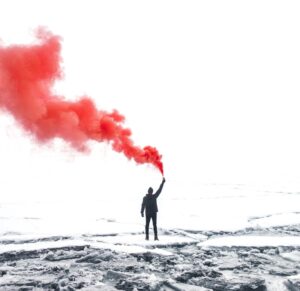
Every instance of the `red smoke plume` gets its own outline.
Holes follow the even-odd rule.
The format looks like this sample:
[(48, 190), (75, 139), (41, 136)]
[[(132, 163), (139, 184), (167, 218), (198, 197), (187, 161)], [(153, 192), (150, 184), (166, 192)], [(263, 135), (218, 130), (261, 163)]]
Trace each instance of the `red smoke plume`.
[(60, 38), (40, 28), (37, 33), (39, 43), (32, 45), (17, 45), (6, 47), (0, 46), (0, 108), (5, 110), (12, 114), (25, 130), (33, 134), (38, 142), (46, 142), (54, 138), (61, 138), (69, 143), (78, 150), (83, 151), (87, 148), (87, 141), (92, 140), (100, 142), (105, 141), (110, 143), (115, 151), (122, 152), (128, 159), (133, 159), (138, 163), (150, 163), (159, 169), (163, 175), (163, 166), (160, 155), (156, 148), (149, 146), (142, 148), (135, 146), (132, 141), (130, 128), (123, 128), (124, 116), (120, 115), (116, 110), (110, 113), (97, 109), (93, 101), (88, 97), (82, 97), (79, 101), (73, 102), (65, 100), (62, 96), (53, 95), (52, 88), (54, 81), (62, 78), (60, 49)]

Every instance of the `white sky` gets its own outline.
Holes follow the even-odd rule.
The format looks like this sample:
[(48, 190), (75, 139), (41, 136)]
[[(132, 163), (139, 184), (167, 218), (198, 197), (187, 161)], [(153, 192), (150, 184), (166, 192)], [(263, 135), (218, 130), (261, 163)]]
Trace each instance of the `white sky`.
[[(249, 183), (258, 182), (292, 181), (300, 177), (300, 120), (299, 107), (300, 85), (300, 1), (107, 1), (10, 1), (0, 1), (0, 37), (5, 44), (33, 41), (32, 32), (39, 25), (47, 26), (53, 33), (63, 36), (63, 54), (66, 79), (57, 85), (56, 90), (71, 100), (85, 93), (92, 97), (101, 109), (108, 110), (115, 108), (125, 115), (136, 144), (156, 146), (163, 155), (169, 192), (176, 191), (187, 184), (191, 186), (207, 182)], [(60, 142), (50, 146), (39, 147), (15, 126), (12, 119), (1, 112), (0, 117), (0, 171), (1, 195), (7, 198), (25, 199), (34, 198), (90, 198), (116, 194), (123, 196), (138, 192), (144, 193), (149, 185), (159, 186), (160, 174), (150, 167), (134, 165), (119, 154), (113, 153), (108, 146), (101, 144), (91, 144), (92, 152), (88, 156), (73, 152)]]

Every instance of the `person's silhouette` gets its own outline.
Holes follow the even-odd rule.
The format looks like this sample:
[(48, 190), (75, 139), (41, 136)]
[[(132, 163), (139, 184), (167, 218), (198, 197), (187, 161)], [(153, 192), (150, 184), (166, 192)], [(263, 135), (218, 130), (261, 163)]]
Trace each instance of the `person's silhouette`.
[(144, 210), (146, 210), (146, 223), (145, 228), (146, 240), (149, 240), (149, 228), (150, 220), (152, 219), (153, 226), (154, 232), (154, 239), (158, 241), (157, 228), (157, 211), (158, 213), (157, 201), (156, 201), (162, 190), (165, 182), (165, 178), (163, 176), (163, 179), (158, 189), (154, 195), (153, 193), (153, 189), (151, 186), (148, 190), (148, 192), (143, 199), (141, 210), (141, 214), (143, 218), (144, 216)]

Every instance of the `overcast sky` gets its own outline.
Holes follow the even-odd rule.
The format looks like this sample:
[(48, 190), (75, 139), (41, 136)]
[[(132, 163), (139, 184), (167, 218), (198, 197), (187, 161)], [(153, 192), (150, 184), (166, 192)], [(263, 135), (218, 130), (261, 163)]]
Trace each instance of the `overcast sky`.
[[(88, 1), (0, 1), (0, 36), (3, 45), (34, 42), (33, 30), (41, 24), (62, 37), (62, 50), (65, 79), (56, 84), (55, 91), (73, 100), (84, 94), (91, 96), (102, 110), (117, 109), (126, 116), (126, 125), (132, 129), (134, 142), (139, 145), (151, 145), (157, 147), (164, 157), (165, 171), (169, 191), (181, 191), (186, 184), (194, 186), (205, 182), (242, 183), (288, 181), (300, 179), (300, 116), (299, 112), (300, 80), (300, 1)], [(18, 199), (32, 197), (64, 198), (79, 197), (101, 197), (115, 193), (129, 195), (138, 191), (144, 193), (149, 185), (158, 186), (161, 177), (158, 171), (149, 166), (139, 166), (113, 151), (106, 144), (91, 144), (91, 155), (83, 155), (72, 150), (62, 142), (40, 147), (14, 124), (12, 118), (0, 112), (0, 169), (1, 195)]]

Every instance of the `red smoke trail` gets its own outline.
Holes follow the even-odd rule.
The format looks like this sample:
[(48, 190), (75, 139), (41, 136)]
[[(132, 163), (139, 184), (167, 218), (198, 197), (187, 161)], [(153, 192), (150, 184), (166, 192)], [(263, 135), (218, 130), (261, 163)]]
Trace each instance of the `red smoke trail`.
[(54, 81), (62, 78), (60, 49), (60, 38), (40, 28), (37, 33), (39, 44), (22, 46), (18, 45), (6, 47), (0, 46), (0, 108), (12, 114), (25, 130), (33, 134), (39, 142), (46, 142), (54, 138), (61, 138), (69, 143), (78, 150), (83, 151), (87, 149), (87, 141), (92, 140), (109, 142), (114, 150), (123, 153), (128, 159), (133, 159), (138, 163), (150, 163), (159, 169), (163, 175), (163, 166), (160, 155), (156, 148), (149, 146), (142, 148), (135, 146), (131, 138), (131, 130), (123, 127), (124, 117), (116, 111), (110, 113), (97, 109), (93, 101), (88, 97), (83, 97), (77, 102), (66, 101), (62, 96), (53, 95), (52, 88)]

